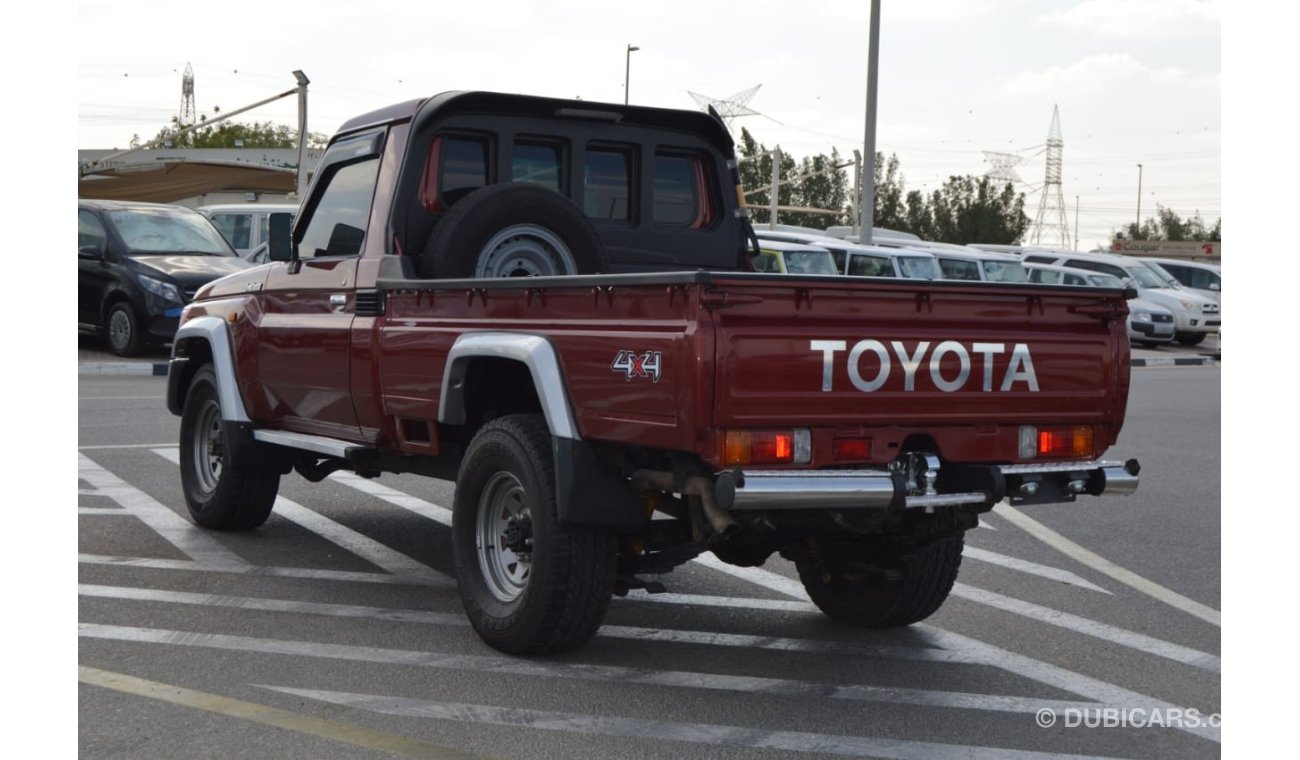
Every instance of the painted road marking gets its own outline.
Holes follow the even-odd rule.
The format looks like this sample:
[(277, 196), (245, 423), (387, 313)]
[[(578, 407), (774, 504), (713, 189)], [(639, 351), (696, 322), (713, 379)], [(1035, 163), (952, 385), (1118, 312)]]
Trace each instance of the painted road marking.
[(207, 565), (191, 561), (135, 557), (117, 557), (88, 554), (79, 554), (78, 563), (191, 572), (209, 572), (244, 575), (308, 579), (356, 583), (450, 587), (456, 585), (449, 579), (438, 579), (426, 577), (412, 577), (371, 572), (358, 572), (305, 568), (250, 565), (235, 567), (220, 565)]
[(836, 683), (778, 678), (581, 663), (565, 663), (515, 657), (443, 653), (426, 650), (418, 651), (181, 631), (82, 623), (78, 635), (85, 638), (206, 648), (245, 653), (256, 653), (418, 667), (442, 670), (553, 678), (615, 684), (635, 684), (680, 689), (818, 697), (839, 700), (904, 704), (1032, 715), (1041, 709), (1052, 709), (1061, 715), (1066, 710), (1102, 707), (1093, 702)]
[(1071, 572), (1064, 570), (981, 549), (967, 544), (963, 550), (963, 560), (969, 559), (997, 565), (1009, 569), (1065, 583), (1109, 595), (1111, 592), (1090, 582)]
[(138, 449), (153, 449), (169, 447), (175, 447), (175, 443), (168, 442), (169, 443), (127, 444), (87, 445), (77, 447), (79, 451), (90, 450)]
[(298, 714), (277, 708), (89, 667), (79, 666), (79, 682), (125, 693), (241, 719), (344, 743), (369, 750), (387, 752), (410, 757), (438, 760), (479, 757), (415, 739), (380, 732), (339, 722)]
[[(928, 632), (938, 646), (959, 651), (963, 649), (985, 658), (986, 664), (1114, 706), (1126, 706), (1169, 709), (1178, 709), (1175, 706), (1105, 682), (995, 647), (989, 644), (923, 624), (914, 624), (909, 630)], [(757, 568), (738, 568), (718, 562), (722, 571), (760, 586), (792, 596), (808, 598), (800, 583), (779, 574)], [(1220, 738), (1219, 728), (1206, 725), (1192, 727), (1179, 725), (1179, 729), (1218, 742)], [(1218, 658), (1208, 654), (1187, 650), (1216, 662), (1215, 672)], [(954, 584), (954, 592), (962, 585)]]
[(131, 512), (121, 508), (106, 508), (78, 507), (78, 515), (83, 516), (96, 516), (100, 515), (123, 516), (133, 516)]
[(772, 749), (790, 752), (815, 752), (858, 757), (898, 758), (908, 760), (981, 760), (985, 759), (1038, 760), (1068, 757), (1064, 755), (1011, 749), (788, 731), (727, 725), (669, 722), (632, 718), (600, 716), (578, 713), (431, 701), (399, 697), (303, 689), (256, 684), (272, 691), (395, 716), (601, 735), (738, 747)]
[(189, 557), (204, 564), (234, 568), (248, 566), (247, 562), (207, 533), (142, 491), (131, 486), (79, 452), (78, 459), (78, 477), (122, 507)]
[(1221, 626), (1221, 613), (1209, 606), (1195, 601), (1140, 576), (1100, 556), (1063, 536), (1007, 504), (1002, 503), (995, 506), (994, 511), (1002, 517), (1050, 546), (1097, 571), (1110, 577), (1140, 592), (1216, 626)]
[[(445, 582), (451, 581), (449, 577), (414, 559), (388, 546), (284, 497), (276, 497), (273, 511), (284, 519), (291, 521), (392, 574), (414, 577), (426, 577)], [(156, 454), (174, 463), (179, 463), (179, 450), (175, 448), (153, 449)]]

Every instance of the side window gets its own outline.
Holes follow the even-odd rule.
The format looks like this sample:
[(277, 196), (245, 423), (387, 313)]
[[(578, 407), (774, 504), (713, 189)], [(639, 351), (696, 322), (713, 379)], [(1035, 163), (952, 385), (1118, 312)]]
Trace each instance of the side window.
[(585, 154), (583, 170), (583, 208), (588, 217), (595, 220), (630, 221), (632, 152), (626, 149), (608, 148), (588, 148)]
[(474, 190), (484, 186), (488, 183), (488, 156), (489, 147), (487, 138), (475, 137), (448, 136), (440, 139), (441, 149), (438, 165), (439, 169), (438, 188), (444, 206), (448, 206)]
[(561, 146), (557, 143), (519, 140), (515, 143), (512, 150), (511, 165), (511, 181), (537, 184), (558, 192), (563, 192), (562, 175), (563, 155)]
[(1190, 277), (1191, 283), (1190, 287), (1209, 290), (1221, 290), (1221, 276), (1207, 270), (1197, 269), (1190, 269)]
[(850, 259), (848, 274), (859, 276), (890, 277), (895, 276), (890, 261), (884, 258), (866, 255), (855, 255)]
[(654, 160), (653, 209), (653, 221), (658, 224), (698, 228), (708, 227), (713, 222), (713, 208), (704, 159), (698, 155), (663, 153), (656, 153)]
[(751, 259), (753, 265), (756, 271), (767, 273), (779, 273), (780, 271), (776, 255), (769, 252), (762, 252)]
[(1065, 277), (1064, 284), (1069, 285), (1080, 285), (1085, 286), (1089, 284), (1084, 278), (1078, 275), (1068, 274)]
[(379, 164), (379, 157), (371, 157), (355, 162), (328, 167), (322, 191), (298, 247), (298, 257), (302, 259), (329, 256), (354, 256), (360, 253), (366, 230)]
[(247, 214), (219, 213), (210, 217), (213, 224), (231, 244), (235, 249), (247, 249), (250, 245), (251, 223), (251, 216)]
[(1060, 284), (1060, 273), (1052, 270), (1034, 269), (1029, 271), (1029, 277), (1031, 282), (1043, 284)]
[(1049, 264), (1055, 261), (1056, 256), (1031, 255), (1024, 258), (1024, 263), (1042, 263)]
[(78, 243), (79, 249), (92, 247), (99, 251), (103, 251), (106, 245), (107, 237), (106, 231), (102, 223), (93, 212), (86, 210), (79, 210)]
[(979, 281), (980, 277), (978, 265), (974, 262), (960, 260), (939, 258), (939, 263), (944, 279)]

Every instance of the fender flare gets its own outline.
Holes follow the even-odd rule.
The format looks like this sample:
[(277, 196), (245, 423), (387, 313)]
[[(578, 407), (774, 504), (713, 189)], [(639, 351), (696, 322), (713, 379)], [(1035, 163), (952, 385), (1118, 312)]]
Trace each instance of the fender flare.
[(528, 368), (548, 426), (554, 437), (573, 440), (581, 439), (567, 394), (557, 355), (549, 340), (541, 336), (520, 333), (498, 332), (464, 333), (455, 340), (446, 360), (438, 410), (438, 421), (444, 424), (459, 425), (465, 423), (465, 379), (472, 359), (481, 357), (502, 358), (520, 362)]
[(208, 315), (188, 320), (179, 328), (173, 341), (173, 352), (168, 372), (167, 406), (172, 412), (179, 415), (184, 401), (179, 384), (190, 359), (184, 352), (186, 344), (196, 341), (204, 342), (209, 346), (217, 382), (219, 399), (224, 419), (228, 422), (251, 423), (239, 392), (233, 356), (233, 345), (226, 321), (220, 317)]

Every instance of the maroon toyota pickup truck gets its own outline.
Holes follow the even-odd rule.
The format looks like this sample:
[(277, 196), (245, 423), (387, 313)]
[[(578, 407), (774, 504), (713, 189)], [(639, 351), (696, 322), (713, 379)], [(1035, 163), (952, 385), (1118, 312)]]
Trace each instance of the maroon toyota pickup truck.
[(213, 529), (252, 529), (267, 520), (282, 476), (293, 471), (314, 482), (341, 468), (361, 474), (416, 473), (456, 481), (452, 541), (459, 587), (469, 619), (488, 644), (513, 654), (555, 651), (581, 644), (597, 631), (612, 594), (663, 588), (653, 578), (707, 551), (734, 565), (760, 565), (775, 552), (793, 561), (812, 600), (831, 617), (862, 626), (901, 626), (924, 619), (942, 605), (957, 575), (965, 531), (996, 503), (1074, 502), (1079, 495), (1133, 492), (1138, 464), (1098, 461), (1122, 428), (1129, 386), (1126, 292), (1112, 289), (756, 273), (747, 264), (757, 246), (739, 198), (732, 141), (713, 114), (480, 93), (451, 93), (358, 117), (333, 137), (293, 226), (273, 221), (271, 262), (206, 285), (183, 313), (169, 372), (167, 406), (180, 417), (181, 477), (187, 506), (196, 523)]

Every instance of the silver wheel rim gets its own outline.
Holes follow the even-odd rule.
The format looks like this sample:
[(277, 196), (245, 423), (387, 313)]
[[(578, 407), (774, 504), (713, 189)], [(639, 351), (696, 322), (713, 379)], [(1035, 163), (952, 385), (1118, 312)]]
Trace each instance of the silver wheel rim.
[(531, 552), (517, 553), (508, 547), (507, 529), (529, 520), (529, 512), (524, 503), (525, 492), (517, 477), (507, 472), (497, 472), (489, 481), (480, 495), (476, 525), (476, 552), (484, 580), (489, 591), (499, 601), (508, 603), (518, 598), (526, 590), (531, 570)]
[(193, 469), (200, 487), (207, 493), (216, 490), (224, 465), (224, 442), (222, 421), (219, 404), (214, 400), (205, 401), (198, 413), (193, 435), (192, 458)]
[(131, 338), (131, 323), (129, 315), (123, 310), (119, 309), (110, 314), (109, 325), (109, 337), (112, 344), (115, 348), (123, 349), (128, 346)]
[(535, 225), (522, 224), (508, 227), (495, 234), (487, 243), (479, 254), (475, 271), (475, 278), (496, 278), (503, 277), (568, 275), (577, 274), (577, 265), (571, 252), (561, 239), (548, 229)]

